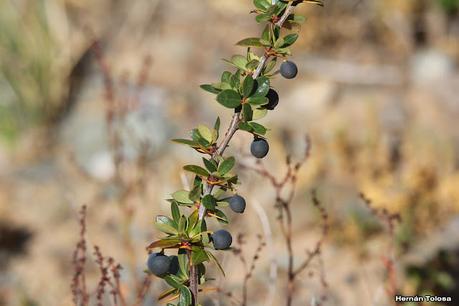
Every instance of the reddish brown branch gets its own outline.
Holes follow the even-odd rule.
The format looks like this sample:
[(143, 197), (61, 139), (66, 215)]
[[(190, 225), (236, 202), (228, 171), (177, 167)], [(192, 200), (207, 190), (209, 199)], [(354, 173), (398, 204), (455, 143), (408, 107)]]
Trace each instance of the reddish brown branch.
[[(371, 200), (362, 192), (360, 192), (359, 195), (362, 200), (373, 215), (378, 218), (379, 221), (386, 226), (388, 233), (390, 238), (388, 248), (381, 257), (382, 262), (386, 273), (386, 295), (388, 296), (389, 300), (393, 300), (393, 296), (397, 294), (398, 291), (397, 274), (395, 262), (395, 228), (401, 221), (401, 216), (397, 213), (393, 213), (389, 212), (386, 208), (375, 208)], [(398, 303), (394, 301), (394, 305), (398, 305)]]
[(80, 214), (79, 222), (80, 228), (80, 236), (73, 254), (73, 259), (74, 273), (71, 284), (71, 289), (73, 297), (73, 301), (75, 305), (79, 305), (84, 306), (88, 305), (89, 301), (89, 295), (87, 291), (85, 274), (86, 256), (86, 242), (85, 238), (86, 230), (86, 220), (87, 208), (85, 204), (81, 209)]
[[(293, 246), (293, 236), (292, 225), (293, 221), (291, 205), (295, 195), (298, 172), (310, 156), (310, 140), (308, 136), (305, 137), (305, 148), (304, 153), (301, 159), (293, 164), (290, 157), (286, 157), (286, 170), (284, 175), (279, 179), (267, 169), (260, 160), (256, 161), (255, 166), (242, 164), (242, 167), (253, 171), (257, 173), (268, 180), (275, 191), (275, 206), (278, 211), (278, 219), (280, 226), (281, 232), (286, 244), (288, 258), (287, 277), (287, 292), (286, 305), (291, 306), (295, 290), (294, 286), (296, 278), (309, 266), (313, 259), (320, 257), (323, 244), (328, 232), (329, 227), (328, 222), (328, 215), (318, 199), (315, 191), (313, 191), (312, 198), (313, 205), (319, 210), (322, 221), (322, 231), (319, 239), (314, 246), (312, 250), (307, 251), (307, 256), (297, 268), (295, 268), (295, 262)], [(321, 279), (322, 284), (325, 284), (324, 275)], [(288, 188), (288, 193), (283, 192)]]
[(233, 252), (239, 259), (243, 265), (244, 269), (244, 275), (242, 289), (242, 300), (240, 305), (243, 306), (249, 305), (247, 304), (248, 298), (248, 281), (252, 278), (254, 271), (256, 267), (256, 264), (259, 259), (261, 252), (266, 245), (266, 244), (263, 240), (261, 235), (257, 235), (258, 241), (258, 245), (252, 257), (251, 261), (249, 266), (243, 251), (243, 246), (245, 243), (243, 234), (239, 234), (237, 240), (238, 245), (233, 248)]

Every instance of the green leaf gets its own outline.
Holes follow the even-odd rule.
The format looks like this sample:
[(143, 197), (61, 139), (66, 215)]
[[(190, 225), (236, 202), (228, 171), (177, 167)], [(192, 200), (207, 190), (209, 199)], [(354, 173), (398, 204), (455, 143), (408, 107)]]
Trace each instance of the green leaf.
[(193, 246), (192, 248), (192, 252), (191, 261), (192, 265), (196, 266), (205, 261), (209, 260), (209, 258), (206, 253), (206, 251), (202, 248), (197, 246)]
[(182, 215), (179, 220), (178, 225), (178, 233), (180, 234), (184, 234), (185, 232), (186, 227), (187, 223), (187, 218), (183, 215)]
[(171, 212), (174, 222), (178, 223), (178, 222), (180, 218), (180, 211), (178, 205), (177, 206), (176, 202), (172, 202), (171, 205)]
[(231, 77), (230, 80), (230, 84), (233, 90), (234, 89), (235, 91), (239, 90), (240, 84), (240, 79), (241, 75), (240, 70), (239, 68)]
[(204, 158), (202, 158), (205, 165), (208, 171), (212, 173), (213, 172), (217, 171), (217, 167), (216, 163), (212, 160), (209, 160), (203, 157)]
[(274, 45), (274, 48), (281, 48), (284, 44), (284, 39), (282, 38), (278, 38), (280, 39), (277, 39)]
[(229, 83), (225, 82), (222, 82), (218, 83), (213, 83), (212, 86), (220, 91), (223, 90), (227, 89), (231, 89), (232, 88)]
[(258, 96), (252, 96), (247, 99), (247, 102), (251, 104), (252, 105), (263, 105), (267, 103), (268, 103), (268, 99), (266, 97)]
[(222, 60), (233, 66), (239, 69), (244, 70), (245, 70), (245, 66), (247, 63), (247, 59), (245, 56), (239, 55), (234, 55), (230, 60), (224, 59)]
[(189, 274), (188, 257), (186, 254), (178, 254), (178, 256), (179, 268), (182, 275), (186, 276)]
[(280, 30), (281, 30), (279, 26), (274, 26), (276, 27), (273, 27), (272, 37), (273, 41), (273, 44), (280, 36)]
[[(202, 263), (197, 266), (199, 279), (199, 284), (203, 284), (210, 278), (206, 278), (205, 273), (206, 275), (206, 269), (204, 264)], [(202, 305), (196, 305), (199, 306), (204, 306)]]
[(180, 290), (180, 294), (179, 303), (184, 306), (190, 306), (192, 303), (192, 294), (188, 287), (182, 286), (181, 286), (179, 290)]
[[(260, 59), (260, 57), (254, 53), (250, 51), (248, 51), (247, 55), (247, 59), (249, 62), (252, 61), (256, 60), (259, 61)], [(246, 66), (247, 68), (247, 65)]]
[(271, 14), (267, 13), (263, 13), (265, 14), (260, 14), (255, 17), (257, 18), (255, 18), (258, 23), (265, 22), (265, 21), (269, 21), (271, 18)]
[(168, 234), (177, 234), (178, 232), (176, 226), (176, 224), (173, 220), (166, 216), (160, 215), (159, 214), (156, 218), (155, 226), (161, 231)]
[(207, 254), (210, 259), (215, 262), (217, 266), (223, 275), (224, 277), (225, 275), (225, 273), (221, 265), (214, 255), (209, 251), (206, 251)]
[(221, 90), (220, 90), (217, 88), (216, 88), (210, 84), (203, 84), (199, 86), (201, 87), (200, 88), (206, 91), (214, 94), (218, 94)]
[(241, 103), (241, 96), (236, 91), (232, 90), (225, 90), (223, 91), (217, 95), (217, 101), (224, 106), (228, 108), (234, 108), (238, 107)]
[(226, 180), (227, 182), (233, 184), (237, 184), (238, 182), (238, 176), (236, 175), (227, 179)]
[(212, 143), (212, 139), (213, 137), (212, 133), (208, 127), (204, 125), (200, 124), (199, 126), (198, 124), (198, 130), (200, 134), (204, 139), (210, 143)]
[(271, 47), (272, 45), (270, 41), (268, 40), (260, 39), (260, 43), (264, 46), (267, 47)]
[(253, 90), (254, 84), (254, 80), (251, 75), (248, 75), (244, 80), (242, 86), (242, 92), (244, 97), (246, 97), (250, 96)]
[(285, 56), (287, 55), (291, 55), (291, 52), (289, 48), (277, 48), (276, 51), (278, 53)]
[(259, 61), (258, 59), (254, 59), (250, 61), (249, 61), (246, 66), (247, 69), (251, 71), (255, 70), (258, 66), (259, 65)]
[(245, 67), (247, 63), (247, 58), (245, 56), (239, 55), (234, 55), (231, 59), (231, 63), (232, 63), (238, 68), (245, 70)]
[(235, 163), (235, 159), (234, 157), (230, 157), (226, 159), (219, 165), (218, 169), (218, 173), (223, 176), (227, 173), (234, 167)]
[(255, 133), (263, 136), (264, 135), (266, 134), (267, 130), (264, 126), (255, 122), (251, 122), (249, 123)]
[(270, 43), (270, 26), (268, 25), (266, 25), (262, 33), (262, 35), (260, 41), (263, 40), (268, 42), (269, 45)]
[(223, 211), (217, 209), (216, 211), (215, 209), (215, 214), (217, 219), (220, 223), (227, 224), (229, 223), (227, 216), (225, 215)]
[[(275, 6), (274, 7), (273, 14), (278, 15), (286, 8), (287, 4), (285, 1), (277, 1)], [(294, 0), (286, 0), (289, 1), (296, 1)]]
[(189, 197), (190, 192), (185, 190), (180, 190), (173, 193), (172, 196), (173, 199), (180, 203), (187, 204), (192, 204), (195, 203), (191, 200), (190, 199), (190, 195)]
[(189, 198), (193, 203), (200, 199), (202, 189), (201, 191), (201, 188), (202, 184), (200, 183), (195, 185), (194, 186), (192, 190), (191, 190), (189, 194)]
[[(172, 300), (175, 299), (179, 297), (179, 291), (175, 288), (170, 288), (160, 293), (159, 297), (158, 295), (158, 300), (161, 300), (167, 297), (172, 295), (176, 295), (176, 297), (173, 297), (168, 300)], [(174, 304), (168, 303), (167, 306), (175, 306)]]
[(238, 126), (240, 130), (241, 130), (245, 131), (250, 132), (252, 131), (252, 127), (246, 122), (240, 122)]
[(284, 40), (284, 44), (280, 47), (284, 47), (283, 48), (291, 46), (293, 44), (294, 44), (298, 37), (298, 34), (290, 34), (286, 36), (285, 36), (283, 40)]
[(258, 96), (265, 97), (269, 90), (270, 86), (270, 82), (268, 78), (263, 76), (264, 77), (261, 77), (257, 78), (257, 88), (253, 95), (251, 96)]
[(157, 248), (165, 249), (166, 248), (173, 248), (179, 246), (181, 241), (179, 238), (175, 237), (168, 237), (152, 242), (147, 248), (147, 250), (151, 250)]
[(264, 74), (268, 73), (274, 69), (277, 63), (277, 58), (275, 58), (270, 61), (269, 62), (265, 67), (263, 71)]
[(212, 195), (208, 194), (202, 198), (202, 202), (201, 202), (203, 206), (210, 210), (214, 210), (216, 205), (216, 201), (214, 197)]
[(194, 226), (189, 226), (188, 231), (188, 237), (192, 238), (199, 234), (201, 231), (202, 233), (202, 226), (203, 220), (198, 220), (198, 218), (195, 222)]
[(258, 120), (263, 118), (267, 115), (268, 111), (265, 107), (264, 109), (257, 109), (253, 110), (253, 116), (252, 120)]
[(220, 117), (217, 117), (217, 118), (214, 125), (214, 129), (216, 132), (216, 137), (215, 137), (216, 139), (214, 140), (218, 139), (219, 135), (220, 125)]
[(260, 10), (265, 11), (269, 9), (271, 5), (270, 1), (268, 0), (254, 0), (253, 2), (254, 6)]
[(289, 19), (290, 22), (294, 22), (300, 24), (305, 22), (306, 20), (306, 18), (304, 16), (295, 14), (292, 19)]
[(222, 74), (221, 78), (221, 82), (224, 83), (229, 83), (230, 81), (231, 76), (232, 76), (231, 72), (227, 71), (224, 71)]
[(199, 221), (199, 214), (198, 210), (195, 210), (189, 215), (188, 220), (188, 232), (190, 233), (197, 225)]
[(191, 132), (191, 136), (193, 140), (197, 142), (200, 146), (204, 147), (208, 147), (210, 144), (200, 133), (198, 129), (193, 129)]
[(187, 171), (192, 172), (200, 176), (202, 176), (206, 177), (210, 174), (205, 169), (199, 166), (195, 165), (187, 165), (182, 168)]
[(217, 204), (218, 207), (228, 207), (229, 205), (229, 203), (225, 200), (220, 200), (222, 201), (218, 201)]
[(180, 144), (188, 145), (194, 147), (196, 147), (200, 145), (196, 142), (192, 140), (184, 139), (172, 139), (172, 141)]
[(260, 39), (256, 37), (250, 37), (252, 38), (247, 38), (239, 41), (239, 42), (236, 43), (236, 45), (241, 46), (245, 46), (249, 47), (252, 46), (256, 47), (260, 47), (264, 46), (260, 43)]
[(250, 104), (244, 104), (242, 110), (244, 122), (245, 121), (247, 122), (252, 120), (253, 115), (252, 106), (251, 108)]
[(177, 289), (183, 286), (183, 285), (179, 278), (174, 275), (168, 275), (164, 277), (164, 280), (172, 287)]

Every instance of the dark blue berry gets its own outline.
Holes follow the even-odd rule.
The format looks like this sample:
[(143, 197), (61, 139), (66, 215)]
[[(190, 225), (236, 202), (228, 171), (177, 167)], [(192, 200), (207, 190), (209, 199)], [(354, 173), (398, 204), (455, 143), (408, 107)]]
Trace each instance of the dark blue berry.
[(256, 140), (255, 138), (251, 145), (251, 154), (257, 158), (263, 158), (268, 154), (269, 150), (269, 145), (267, 141), (265, 139), (261, 138), (257, 138)]
[(227, 231), (222, 229), (213, 233), (211, 236), (214, 247), (217, 250), (223, 250), (227, 249), (231, 246), (232, 242), (232, 237), (230, 233)]
[(278, 105), (279, 101), (279, 96), (278, 94), (275, 90), (271, 89), (270, 88), (266, 96), (268, 99), (268, 104), (265, 105), (265, 108), (269, 110), (274, 110), (277, 105)]
[(229, 199), (229, 203), (230, 207), (234, 212), (239, 213), (243, 213), (246, 207), (246, 202), (244, 198), (238, 195), (235, 195), (230, 198)]
[(282, 63), (280, 67), (280, 72), (283, 77), (287, 79), (290, 79), (295, 78), (298, 72), (298, 68), (297, 68), (296, 64), (290, 61), (286, 61)]
[(149, 255), (147, 262), (147, 266), (150, 271), (155, 275), (160, 277), (163, 276), (169, 272), (170, 267), (171, 263), (171, 259), (163, 254), (159, 253), (153, 253)]
[(173, 256), (168, 257), (170, 258), (170, 265), (168, 273), (175, 275), (178, 273), (179, 269), (179, 265), (178, 256), (173, 255)]

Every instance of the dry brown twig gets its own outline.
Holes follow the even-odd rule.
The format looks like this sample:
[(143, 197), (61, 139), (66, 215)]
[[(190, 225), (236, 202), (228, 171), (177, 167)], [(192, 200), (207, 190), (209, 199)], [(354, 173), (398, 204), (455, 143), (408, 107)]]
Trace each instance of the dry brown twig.
[[(282, 235), (286, 243), (288, 257), (286, 306), (292, 305), (295, 289), (294, 285), (297, 278), (311, 263), (314, 258), (321, 256), (322, 246), (329, 230), (328, 215), (326, 211), (318, 199), (315, 191), (312, 192), (312, 200), (314, 207), (318, 209), (322, 220), (322, 229), (320, 237), (312, 249), (306, 252), (306, 257), (296, 268), (293, 246), (292, 215), (291, 204), (295, 195), (298, 172), (308, 159), (310, 154), (310, 139), (306, 135), (305, 140), (306, 147), (303, 156), (298, 162), (292, 163), (291, 157), (287, 157), (286, 162), (287, 170), (283, 177), (279, 179), (267, 169), (260, 160), (256, 161), (255, 166), (242, 163), (242, 167), (255, 172), (268, 180), (275, 191), (275, 204), (279, 214), (277, 218), (279, 222)], [(321, 275), (321, 282), (324, 287), (327, 286), (324, 275)]]
[(73, 254), (73, 258), (72, 262), (74, 267), (74, 273), (71, 284), (71, 290), (73, 297), (73, 301), (75, 305), (79, 305), (84, 306), (88, 305), (89, 299), (89, 295), (87, 291), (85, 274), (86, 256), (86, 249), (87, 249), (85, 237), (86, 231), (86, 219), (87, 207), (84, 205), (81, 209), (80, 213), (79, 222), (80, 229), (79, 236), (79, 240), (77, 244)]
[(261, 252), (266, 245), (261, 235), (257, 235), (258, 241), (258, 245), (251, 259), (250, 264), (247, 260), (244, 253), (243, 246), (245, 245), (244, 234), (238, 234), (237, 241), (238, 245), (233, 248), (233, 252), (239, 259), (243, 265), (244, 269), (244, 275), (242, 287), (242, 297), (241, 306), (246, 306), (248, 298), (248, 282), (252, 277), (256, 267), (256, 264), (260, 257)]
[[(128, 304), (121, 288), (121, 276), (120, 272), (122, 269), (121, 265), (115, 261), (112, 257), (104, 257), (99, 247), (94, 245), (94, 252), (95, 260), (100, 272), (100, 278), (95, 293), (98, 306), (104, 306), (104, 298), (108, 288), (112, 299), (112, 305), (127, 306)], [(85, 268), (87, 260), (87, 243), (85, 238), (86, 230), (86, 225), (87, 207), (83, 206), (80, 212), (80, 217), (79, 221), (80, 229), (80, 238), (76, 246), (73, 256), (74, 274), (72, 279), (71, 288), (74, 304), (80, 306), (86, 306), (90, 304), (90, 296), (89, 291), (86, 285), (86, 281)], [(146, 275), (141, 286), (138, 290), (134, 306), (140, 305), (143, 302), (151, 283), (150, 275)]]
[[(385, 270), (387, 279), (386, 282), (386, 294), (389, 300), (394, 301), (393, 297), (397, 294), (398, 290), (397, 273), (396, 269), (395, 238), (395, 226), (401, 222), (401, 216), (397, 213), (393, 213), (389, 212), (386, 208), (378, 208), (374, 207), (373, 203), (363, 192), (359, 192), (359, 196), (370, 211), (380, 222), (386, 226), (390, 239), (388, 244), (388, 248), (381, 257), (382, 262)], [(395, 306), (399, 303), (394, 302)]]
[[(123, 123), (125, 118), (131, 110), (139, 105), (139, 95), (137, 91), (126, 96), (122, 95), (118, 85), (127, 87), (127, 77), (122, 78), (120, 85), (115, 77), (104, 53), (103, 47), (91, 29), (87, 28), (86, 32), (92, 43), (89, 50), (94, 57), (96, 65), (102, 75), (105, 106), (104, 110), (108, 136), (108, 145), (114, 164), (114, 176), (110, 181), (102, 183), (90, 175), (84, 168), (79, 165), (73, 152), (69, 154), (69, 160), (79, 175), (99, 186), (101, 191), (108, 185), (114, 184), (120, 191), (117, 195), (117, 200), (122, 213), (121, 218), (122, 239), (125, 246), (125, 252), (129, 255), (128, 270), (132, 272), (140, 291), (143, 285), (144, 280), (141, 276), (136, 274), (137, 268), (137, 256), (134, 242), (131, 236), (130, 230), (136, 210), (132, 200), (135, 196), (144, 195), (149, 177), (147, 171), (151, 158), (149, 157), (150, 147), (148, 143), (141, 144), (139, 157), (133, 161), (128, 161), (122, 152), (123, 142), (122, 132), (118, 125)], [(146, 56), (141, 64), (139, 71), (134, 77), (135, 85), (139, 90), (147, 85), (152, 64), (152, 57)], [(126, 165), (136, 170), (137, 175), (132, 179), (123, 174)], [(90, 202), (97, 203), (106, 199), (99, 191)]]

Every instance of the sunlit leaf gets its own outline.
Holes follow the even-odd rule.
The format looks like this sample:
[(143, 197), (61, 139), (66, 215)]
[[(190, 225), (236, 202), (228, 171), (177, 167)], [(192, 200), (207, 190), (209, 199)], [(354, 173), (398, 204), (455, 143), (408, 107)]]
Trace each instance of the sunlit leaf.
[(192, 172), (198, 175), (207, 177), (209, 175), (208, 171), (201, 167), (196, 165), (187, 165), (182, 168), (187, 171)]
[(147, 246), (147, 250), (151, 250), (157, 248), (165, 249), (168, 248), (172, 248), (176, 247), (180, 245), (180, 239), (173, 237), (175, 238), (170, 237), (172, 238), (163, 238), (163, 239), (152, 242), (151, 244)]
[(235, 159), (234, 157), (230, 157), (226, 159), (219, 165), (218, 169), (218, 173), (223, 176), (227, 173), (234, 167), (235, 163)]
[(217, 95), (217, 101), (224, 106), (228, 108), (234, 108), (238, 107), (241, 103), (241, 96), (236, 91), (232, 90), (225, 90), (223, 91)]
[(196, 266), (205, 261), (209, 260), (209, 258), (205, 250), (200, 247), (194, 246), (192, 248), (192, 252), (191, 261), (192, 265)]
[(172, 196), (173, 199), (180, 203), (187, 204), (192, 204), (195, 203), (191, 200), (190, 199), (190, 195), (189, 197), (190, 192), (185, 190), (180, 190), (173, 193)]
[(236, 45), (241, 46), (249, 46), (260, 47), (264, 46), (260, 43), (260, 39), (256, 37), (250, 37), (252, 38), (247, 38), (240, 41), (236, 43)]

